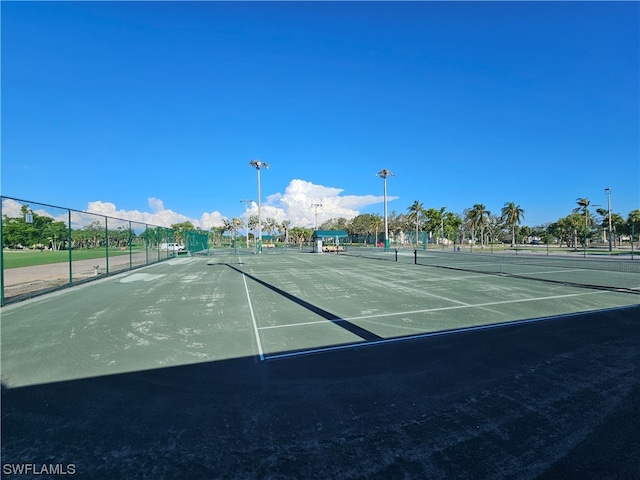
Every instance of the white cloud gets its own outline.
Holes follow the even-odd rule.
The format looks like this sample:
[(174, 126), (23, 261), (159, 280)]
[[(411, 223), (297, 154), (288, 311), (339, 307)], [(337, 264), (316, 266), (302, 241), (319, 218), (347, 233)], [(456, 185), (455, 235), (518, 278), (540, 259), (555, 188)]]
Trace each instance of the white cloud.
[[(202, 214), (199, 222), (199, 226), (204, 230), (209, 230), (215, 226), (222, 226), (224, 217), (219, 211), (215, 211), (210, 213), (206, 213), (206, 212)], [(193, 221), (194, 225), (196, 225)]]
[(152, 197), (148, 198), (148, 204), (153, 212), (141, 212), (137, 210), (128, 210), (117, 209), (115, 204), (108, 202), (96, 201), (88, 203), (87, 212), (107, 216), (124, 219), (146, 224), (163, 226), (168, 227), (173, 224), (190, 221), (194, 226), (207, 230), (214, 226), (222, 225), (222, 214), (216, 211), (209, 213), (206, 212), (202, 214), (200, 219), (194, 219), (165, 208), (162, 200)]
[(11, 218), (17, 218), (22, 217), (21, 209), (24, 205), (12, 199), (6, 198), (2, 198), (2, 215)]
[(149, 197), (148, 200), (148, 204), (150, 208), (151, 208), (153, 212), (159, 212), (164, 210), (164, 206), (163, 201), (154, 197)]
[[(269, 195), (261, 207), (261, 214), (262, 218), (273, 217), (279, 222), (285, 219), (291, 220), (292, 225), (310, 227), (315, 226), (315, 208), (311, 205), (316, 204), (323, 205), (317, 208), (318, 218), (318, 225), (329, 219), (339, 217), (350, 219), (358, 215), (361, 209), (367, 206), (383, 202), (383, 196), (366, 195), (362, 196), (350, 195), (341, 195), (343, 189), (314, 184), (311, 182), (299, 179), (293, 179), (286, 188), (284, 194), (280, 193)], [(257, 205), (254, 201), (249, 210), (249, 215), (257, 215)], [(398, 197), (388, 197), (389, 201)]]

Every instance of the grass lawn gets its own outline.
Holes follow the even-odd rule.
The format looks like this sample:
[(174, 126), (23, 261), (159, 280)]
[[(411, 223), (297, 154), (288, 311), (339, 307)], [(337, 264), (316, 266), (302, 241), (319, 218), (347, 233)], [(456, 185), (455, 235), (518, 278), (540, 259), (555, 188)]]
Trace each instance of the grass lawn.
[[(69, 262), (69, 252), (66, 250), (56, 251), (40, 250), (28, 250), (3, 250), (4, 263), (3, 267), (6, 269), (65, 262)], [(94, 249), (72, 250), (72, 260), (81, 260), (99, 258), (104, 258), (106, 254), (104, 248), (96, 248)], [(109, 249), (109, 257), (114, 256), (129, 255), (129, 250), (122, 251), (119, 249)], [(132, 253), (136, 253), (144, 251), (142, 247), (132, 249)]]

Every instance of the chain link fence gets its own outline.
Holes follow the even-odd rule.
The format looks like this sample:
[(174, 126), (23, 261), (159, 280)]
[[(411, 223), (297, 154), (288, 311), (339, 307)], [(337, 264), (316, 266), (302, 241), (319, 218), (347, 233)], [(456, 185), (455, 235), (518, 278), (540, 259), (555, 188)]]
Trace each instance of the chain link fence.
[(207, 233), (200, 232), (194, 231), (185, 231), (184, 234), (184, 245), (187, 252), (194, 253), (208, 254), (209, 250), (209, 237)]
[(175, 256), (177, 252), (172, 247), (176, 240), (175, 231), (171, 228), (164, 227), (2, 196), (0, 210), (2, 221), (0, 240), (2, 247), (0, 255), (1, 270), (0, 277), (0, 306), (54, 290), (75, 285), (105, 276), (151, 264)]

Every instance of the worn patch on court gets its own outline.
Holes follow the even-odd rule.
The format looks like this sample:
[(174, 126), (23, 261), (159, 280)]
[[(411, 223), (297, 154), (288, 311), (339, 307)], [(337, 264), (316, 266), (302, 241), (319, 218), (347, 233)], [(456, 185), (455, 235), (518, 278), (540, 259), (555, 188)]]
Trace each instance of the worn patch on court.
[(146, 282), (155, 280), (164, 276), (166, 274), (159, 274), (139, 273), (135, 273), (119, 280), (121, 284), (122, 283), (126, 283), (142, 281)]

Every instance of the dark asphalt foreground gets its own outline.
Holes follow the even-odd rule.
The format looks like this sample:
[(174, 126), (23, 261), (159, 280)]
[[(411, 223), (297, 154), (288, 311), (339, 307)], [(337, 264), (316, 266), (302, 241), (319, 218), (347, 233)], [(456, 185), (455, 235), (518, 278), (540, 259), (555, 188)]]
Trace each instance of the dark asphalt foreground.
[(12, 389), (2, 388), (2, 463), (58, 463), (75, 465), (75, 478), (102, 479), (335, 479), (396, 478), (631, 479), (640, 476), (640, 307), (541, 322), (260, 363), (250, 358)]

